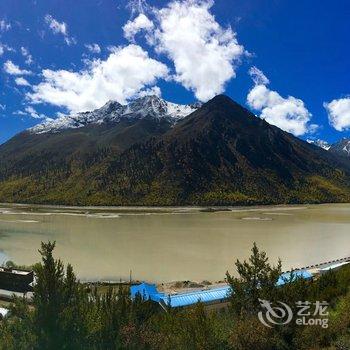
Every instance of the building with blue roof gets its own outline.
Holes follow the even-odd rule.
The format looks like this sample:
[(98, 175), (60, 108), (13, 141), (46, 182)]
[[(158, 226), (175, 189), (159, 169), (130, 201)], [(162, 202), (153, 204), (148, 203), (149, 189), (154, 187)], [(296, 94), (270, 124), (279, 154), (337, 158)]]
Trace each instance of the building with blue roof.
[(285, 284), (285, 283), (292, 282), (298, 279), (298, 278), (305, 279), (307, 280), (312, 278), (312, 274), (309, 271), (305, 270), (297, 270), (297, 271), (282, 273), (277, 282), (277, 286), (281, 286)]
[[(151, 300), (160, 304), (163, 308), (170, 307), (184, 307), (196, 304), (196, 303), (201, 302), (208, 304), (216, 304), (226, 302), (232, 292), (230, 286), (227, 285), (222, 287), (199, 290), (192, 291), (174, 294), (167, 294), (159, 292), (155, 284), (141, 283), (141, 284), (130, 287), (131, 298), (134, 299), (138, 293), (144, 300)], [(277, 282), (277, 286), (281, 286), (291, 281), (294, 281), (299, 278), (306, 279), (311, 279), (312, 277), (311, 273), (306, 270), (299, 270), (297, 271), (282, 273)]]
[(226, 301), (230, 295), (232, 289), (228, 286), (225, 287), (194, 291), (183, 293), (169, 295), (167, 298), (162, 299), (165, 305), (173, 307), (180, 307), (192, 305), (201, 302), (208, 304), (211, 303), (217, 303)]
[(175, 294), (167, 294), (159, 292), (154, 284), (143, 283), (130, 287), (131, 298), (134, 299), (138, 293), (144, 300), (151, 300), (155, 302), (159, 303), (164, 307), (180, 307), (189, 306), (201, 302), (208, 304), (209, 303), (217, 303), (226, 301), (232, 289), (228, 286), (203, 290), (199, 290)]
[(144, 300), (151, 300), (157, 302), (159, 302), (161, 298), (165, 298), (165, 294), (163, 293), (158, 292), (157, 288), (155, 284), (144, 283), (140, 283), (142, 284), (131, 286), (130, 289), (130, 294), (132, 299), (135, 299), (136, 295), (140, 295)]
[(319, 269), (319, 273), (322, 274), (330, 271), (331, 270), (335, 271), (346, 265), (348, 265), (350, 262), (350, 261), (345, 261), (341, 262), (333, 263), (325, 267)]

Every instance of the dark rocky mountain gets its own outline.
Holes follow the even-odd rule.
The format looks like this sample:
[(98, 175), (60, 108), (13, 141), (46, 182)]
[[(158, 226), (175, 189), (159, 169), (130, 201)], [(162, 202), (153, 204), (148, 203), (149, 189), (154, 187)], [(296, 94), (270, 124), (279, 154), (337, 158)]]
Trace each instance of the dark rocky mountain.
[(336, 143), (332, 144), (329, 150), (329, 151), (344, 157), (349, 158), (350, 158), (350, 139), (345, 137)]
[(129, 104), (124, 106), (115, 101), (110, 101), (100, 108), (93, 111), (64, 116), (44, 122), (17, 135), (0, 147), (0, 176), (17, 175), (31, 175), (36, 167), (46, 169), (54, 169), (59, 170), (60, 167), (67, 168), (74, 161), (88, 162), (90, 157), (99, 159), (107, 154), (116, 154), (125, 150), (135, 143), (141, 143), (152, 137), (161, 136), (177, 122), (198, 108), (199, 104), (189, 105), (179, 105), (165, 101), (156, 96), (147, 96), (135, 100)]
[[(111, 205), (171, 205), (196, 204), (211, 205), (326, 202), (350, 201), (350, 168), (349, 163), (331, 153), (297, 138), (260, 119), (227, 97), (219, 95), (188, 116), (174, 124), (164, 118), (140, 118), (138, 122), (127, 127), (107, 123), (86, 125), (82, 128), (66, 130), (62, 132), (39, 134), (27, 133), (19, 135), (0, 147), (0, 201), (48, 203)], [(48, 151), (52, 143), (55, 150), (60, 145), (60, 153)], [(44, 143), (37, 141), (36, 137), (48, 137)], [(18, 137), (26, 140), (19, 147)], [(165, 124), (151, 124), (161, 119)], [(92, 145), (93, 152), (86, 152)], [(130, 133), (129, 128), (138, 130)], [(134, 136), (145, 133), (144, 137)], [(121, 133), (114, 132), (116, 127)], [(32, 145), (36, 146), (28, 153)]]

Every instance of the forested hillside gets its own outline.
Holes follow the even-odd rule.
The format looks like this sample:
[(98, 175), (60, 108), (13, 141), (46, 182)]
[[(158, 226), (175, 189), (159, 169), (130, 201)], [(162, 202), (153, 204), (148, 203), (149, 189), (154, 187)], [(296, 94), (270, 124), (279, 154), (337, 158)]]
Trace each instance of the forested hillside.
[(307, 143), (265, 122), (225, 96), (219, 95), (191, 114), (172, 126), (165, 120), (143, 119), (129, 125), (125, 123), (94, 125), (58, 133), (48, 133), (37, 135), (26, 133), (17, 136), (0, 147), (0, 202), (16, 202), (85, 205), (211, 205), (342, 202), (350, 201), (350, 165), (346, 160), (316, 146)]

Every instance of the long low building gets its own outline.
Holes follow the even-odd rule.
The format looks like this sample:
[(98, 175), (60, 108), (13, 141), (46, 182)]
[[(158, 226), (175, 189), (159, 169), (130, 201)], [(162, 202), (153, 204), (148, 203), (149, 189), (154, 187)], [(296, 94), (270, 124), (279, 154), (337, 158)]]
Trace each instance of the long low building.
[(350, 262), (350, 261), (342, 261), (344, 262), (339, 262), (331, 264), (325, 267), (319, 269), (319, 273), (322, 274), (323, 274), (330, 271), (331, 270), (335, 271), (346, 265), (348, 265)]
[(27, 292), (33, 290), (31, 285), (34, 281), (34, 272), (25, 270), (0, 267), (0, 289), (2, 289), (17, 292)]
[[(168, 294), (157, 291), (156, 284), (142, 283), (130, 287), (131, 298), (135, 299), (137, 295), (141, 296), (144, 300), (151, 300), (159, 304), (164, 308), (169, 307), (184, 307), (193, 305), (199, 302), (202, 302), (208, 305), (213, 304), (217, 304), (227, 302), (231, 292), (231, 288), (227, 285), (222, 287), (205, 289), (173, 294)], [(312, 277), (311, 273), (306, 270), (298, 270), (300, 271), (289, 272), (282, 274), (277, 281), (277, 285), (281, 286), (298, 278), (311, 279)]]
[(9, 311), (8, 309), (1, 307), (0, 308), (0, 319), (6, 317)]

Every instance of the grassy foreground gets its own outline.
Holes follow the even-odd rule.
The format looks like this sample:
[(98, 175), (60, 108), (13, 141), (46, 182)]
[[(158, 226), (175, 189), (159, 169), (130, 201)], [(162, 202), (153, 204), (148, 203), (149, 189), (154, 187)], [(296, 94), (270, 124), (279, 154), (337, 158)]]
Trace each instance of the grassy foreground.
[[(10, 307), (10, 316), (0, 322), (0, 349), (8, 350), (53, 349), (146, 349), (219, 349), (262, 349), (280, 350), (289, 349), (350, 349), (350, 266), (346, 266), (335, 272), (330, 272), (313, 281), (298, 279), (293, 282), (289, 281), (282, 287), (276, 287), (276, 282), (281, 272), (281, 262), (271, 266), (265, 253), (260, 251), (254, 244), (250, 259), (244, 262), (236, 261), (237, 278), (227, 273), (226, 280), (236, 292), (230, 296), (230, 305), (225, 312), (207, 312), (202, 304), (198, 303), (195, 307), (180, 310), (171, 308), (165, 313), (157, 305), (139, 298), (134, 301), (130, 301), (128, 289), (122, 288), (117, 292), (109, 290), (101, 294), (87, 289), (76, 279), (71, 264), (65, 268), (62, 262), (53, 258), (54, 243), (42, 243), (41, 250), (42, 261), (35, 266), (38, 279), (35, 287), (33, 305), (29, 306), (25, 300), (17, 299)], [(293, 321), (284, 326), (278, 325), (268, 328), (260, 322), (257, 315), (261, 308), (259, 299), (265, 299), (273, 302), (282, 301), (292, 306), (298, 301), (329, 301), (329, 327), (296, 325)]]

